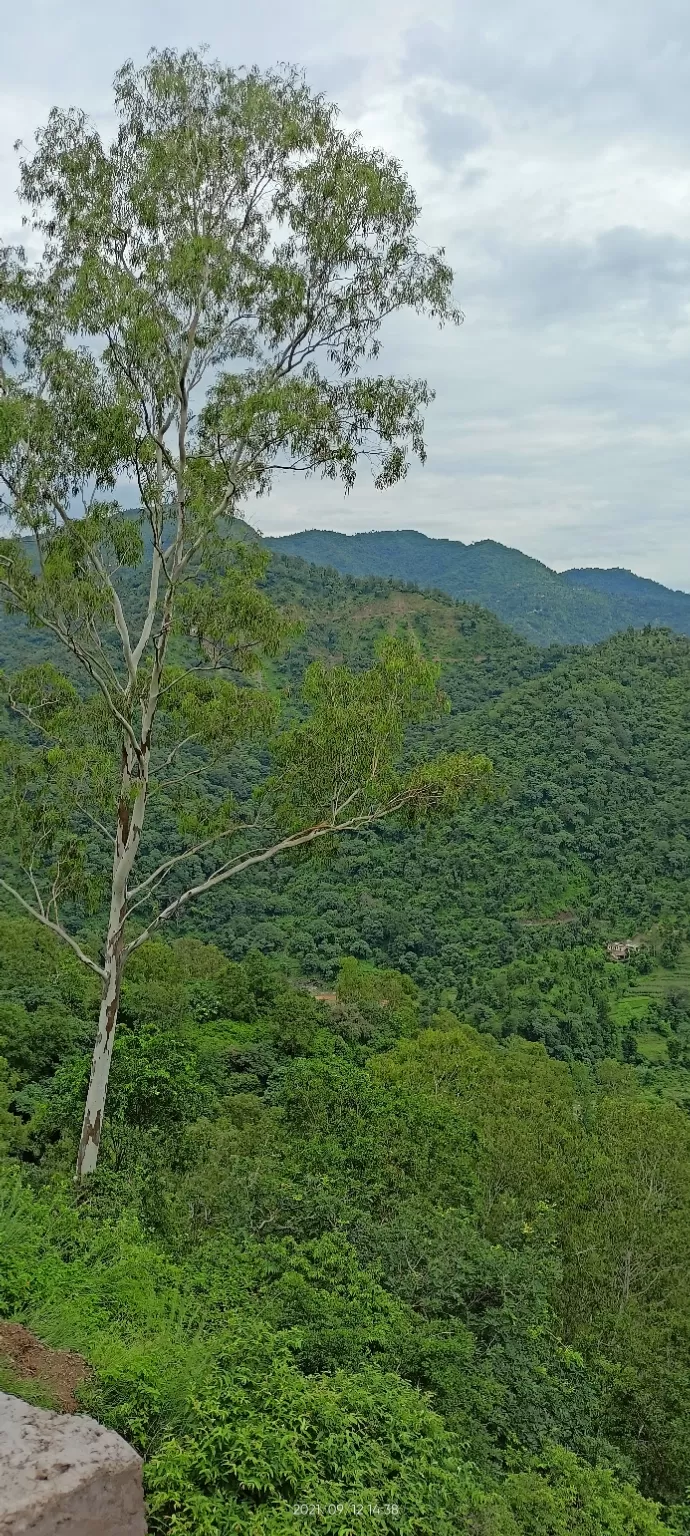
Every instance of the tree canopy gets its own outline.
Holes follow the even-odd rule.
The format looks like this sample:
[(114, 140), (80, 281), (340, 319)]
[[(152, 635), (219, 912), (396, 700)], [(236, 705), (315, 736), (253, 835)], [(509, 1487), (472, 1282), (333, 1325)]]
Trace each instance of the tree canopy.
[[(224, 758), (239, 741), (268, 732), (274, 713), (261, 665), (279, 650), (288, 626), (259, 585), (266, 557), (232, 535), (246, 497), (267, 492), (278, 469), (339, 479), (348, 490), (361, 460), (369, 461), (380, 489), (401, 480), (410, 450), (424, 459), (423, 409), (431, 397), (425, 382), (376, 375), (382, 321), (405, 306), (443, 321), (459, 321), (442, 252), (427, 253), (417, 239), (418, 205), (399, 164), (339, 128), (336, 110), (294, 70), (233, 72), (198, 53), (163, 50), (139, 70), (127, 63), (115, 79), (116, 135), (106, 145), (82, 112), (53, 110), (21, 164), (21, 194), (43, 248), (38, 264), (5, 250), (0, 263), (0, 483), (14, 535), (0, 544), (0, 590), (9, 609), (52, 634), (82, 674), (76, 685), (46, 664), (8, 682), (6, 704), (29, 728), (28, 752), (5, 755), (7, 852), (22, 872), (24, 889), (3, 874), (3, 889), (102, 976), (103, 993), (77, 1166), (79, 1179), (97, 1162), (124, 965), (132, 949), (188, 902), (257, 862), (402, 810), (447, 808), (485, 776), (489, 764), (461, 753), (400, 779), (395, 770), (406, 725), (440, 704), (433, 667), (410, 647), (387, 642), (367, 678), (313, 669), (304, 685), (311, 716), (276, 743), (277, 772), (267, 787), (277, 825), (238, 819), (235, 805), (188, 795), (202, 755)], [(63, 919), (64, 904), (97, 900), (102, 861), (90, 855), (94, 830), (112, 847), (102, 955), (88, 955)], [(177, 796), (187, 845), (139, 874), (150, 802), (160, 791)], [(211, 847), (218, 851), (213, 869), (171, 898), (165, 886), (173, 869)], [(141, 512), (127, 517), (115, 495), (123, 478), (137, 487)], [(145, 583), (122, 579), (137, 571), (148, 554)]]

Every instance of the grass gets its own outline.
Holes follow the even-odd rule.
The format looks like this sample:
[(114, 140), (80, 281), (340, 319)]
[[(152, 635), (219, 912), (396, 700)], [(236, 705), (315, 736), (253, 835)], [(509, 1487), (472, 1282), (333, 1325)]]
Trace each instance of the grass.
[(58, 1406), (56, 1395), (44, 1384), (35, 1380), (17, 1374), (10, 1362), (0, 1355), (0, 1392), (19, 1398), (33, 1406), (55, 1410)]
[(690, 992), (690, 944), (684, 944), (674, 966), (658, 966), (651, 973), (635, 977), (629, 985), (629, 990), (611, 1004), (611, 1015), (621, 1033), (631, 1027), (636, 1036), (638, 1055), (652, 1067), (668, 1063), (668, 1051), (666, 1037), (657, 1030), (644, 1027), (650, 1005), (663, 1000), (672, 992)]
[(684, 944), (681, 949), (677, 962), (673, 967), (659, 967), (650, 974), (638, 977), (632, 984), (629, 996), (636, 995), (656, 1000), (664, 998), (672, 991), (686, 991), (690, 994), (690, 944)]
[(656, 1031), (649, 1030), (641, 1033), (636, 1036), (638, 1056), (643, 1058), (647, 1062), (653, 1065), (659, 1065), (668, 1061), (668, 1052), (666, 1039)]
[(621, 1033), (632, 1027), (636, 1040), (638, 1055), (651, 1065), (661, 1065), (668, 1061), (667, 1039), (658, 1030), (645, 1028), (649, 1006), (653, 999), (651, 995), (628, 995), (618, 999), (611, 1006), (611, 1013), (614, 1021)]
[(649, 1005), (652, 1001), (652, 995), (648, 993), (644, 995), (627, 995), (618, 999), (611, 1004), (611, 1015), (617, 1027), (624, 1031), (629, 1026), (645, 1019)]

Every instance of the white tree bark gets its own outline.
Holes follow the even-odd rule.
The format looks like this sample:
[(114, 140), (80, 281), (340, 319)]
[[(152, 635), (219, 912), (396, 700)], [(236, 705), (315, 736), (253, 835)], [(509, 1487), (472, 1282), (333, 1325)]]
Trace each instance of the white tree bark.
[(75, 1173), (76, 1182), (81, 1182), (96, 1166), (105, 1111), (105, 1104), (119, 1010), (122, 975), (125, 957), (124, 928), (127, 914), (128, 884), (139, 848), (146, 806), (149, 765), (149, 744), (135, 753), (127, 744), (123, 750), (123, 764), (111, 890), (111, 900), (105, 950), (104, 979), (97, 1034), (92, 1057), (91, 1070)]
[[(138, 855), (148, 799), (152, 733), (159, 702), (161, 681), (172, 624), (178, 562), (183, 536), (182, 486), (179, 482), (178, 528), (171, 552), (173, 572), (163, 604), (160, 632), (155, 641), (152, 670), (146, 700), (141, 712), (141, 731), (137, 738), (129, 725), (123, 741), (122, 774), (113, 865), (110, 911), (105, 950), (104, 983), (74, 1180), (80, 1184), (97, 1165), (118, 1016), (123, 968), (127, 955), (124, 932), (128, 911), (129, 883)], [(161, 555), (155, 549), (151, 574), (148, 610), (137, 646), (132, 650), (126, 621), (115, 589), (109, 581), (114, 607), (114, 615), (132, 688), (136, 686), (139, 664), (153, 629), (161, 570)], [(180, 455), (184, 463), (185, 407), (181, 412)]]
[(98, 1158), (119, 1005), (123, 958), (121, 931), (108, 935), (108, 954), (106, 975), (101, 1002), (97, 1035), (92, 1058), (91, 1070), (76, 1167), (76, 1181), (80, 1182), (95, 1169)]

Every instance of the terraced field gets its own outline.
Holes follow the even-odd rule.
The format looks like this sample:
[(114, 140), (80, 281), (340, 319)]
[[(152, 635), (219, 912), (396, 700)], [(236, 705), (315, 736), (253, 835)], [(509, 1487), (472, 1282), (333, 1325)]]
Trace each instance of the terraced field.
[(643, 996), (651, 1000), (658, 1000), (666, 997), (671, 991), (682, 991), (690, 993), (690, 944), (685, 944), (682, 948), (676, 964), (672, 967), (660, 966), (648, 975), (637, 977), (631, 986), (628, 994), (629, 998)]
[(687, 993), (690, 997), (690, 943), (682, 947), (676, 964), (672, 967), (660, 966), (647, 975), (637, 976), (632, 979), (626, 992), (611, 1005), (611, 1013), (616, 1024), (623, 1033), (630, 1027), (635, 1035), (638, 1057), (653, 1065), (659, 1065), (669, 1062), (666, 1034), (659, 1029), (647, 1026), (647, 1014), (651, 1004), (661, 1002), (673, 993)]

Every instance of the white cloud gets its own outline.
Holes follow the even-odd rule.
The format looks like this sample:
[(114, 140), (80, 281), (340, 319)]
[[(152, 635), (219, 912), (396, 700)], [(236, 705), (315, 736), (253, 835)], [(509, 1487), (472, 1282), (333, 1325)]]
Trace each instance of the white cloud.
[(284, 485), (251, 513), (268, 532), (323, 524), (345, 530), (412, 525), (446, 537), (503, 539), (553, 564), (626, 564), (675, 586), (690, 588), (690, 541), (686, 538), (690, 442), (690, 15), (684, 0), (586, 0), (566, 8), (544, 0), (487, 0), (480, 6), (446, 0), (260, 0), (250, 7), (200, 0), (193, 10), (158, 0), (127, 0), (108, 10), (80, 0), (28, 0), (6, 23), (0, 72), (0, 220), (4, 239), (19, 235), (12, 140), (28, 136), (53, 102), (79, 103), (108, 122), (110, 76), (128, 53), (142, 60), (149, 45), (209, 43), (212, 51), (236, 63), (286, 58), (305, 65), (311, 80), (341, 101), (346, 122), (402, 159), (421, 197), (423, 239), (446, 244), (467, 320), (458, 334), (402, 318), (390, 330), (384, 366), (428, 376), (438, 392), (428, 423), (429, 462), (394, 491), (378, 495), (365, 480), (349, 498), (318, 483)]

